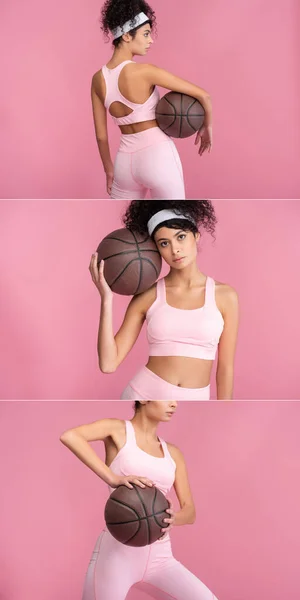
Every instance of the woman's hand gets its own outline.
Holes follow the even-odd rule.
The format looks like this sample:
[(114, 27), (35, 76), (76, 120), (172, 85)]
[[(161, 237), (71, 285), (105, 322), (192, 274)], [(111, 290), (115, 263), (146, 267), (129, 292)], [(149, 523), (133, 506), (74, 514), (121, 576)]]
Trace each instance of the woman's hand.
[(99, 270), (97, 265), (98, 259), (98, 254), (97, 252), (92, 255), (89, 267), (92, 279), (98, 290), (101, 296), (102, 300), (112, 297), (113, 293), (111, 289), (105, 279), (104, 274), (104, 260), (100, 260)]
[(111, 190), (114, 177), (114, 173), (113, 172), (109, 172), (107, 173), (106, 174), (106, 186), (108, 195), (111, 196)]
[(163, 534), (159, 539), (163, 539), (165, 536), (167, 531), (168, 533), (173, 526), (174, 526), (175, 518), (175, 514), (173, 508), (173, 506), (171, 500), (169, 500), (170, 506), (170, 508), (165, 510), (170, 514), (170, 518), (165, 518), (164, 521), (165, 523), (169, 523), (169, 526), (165, 528), (164, 528), (160, 530), (164, 533)]
[(200, 139), (201, 139), (201, 141), (199, 151), (200, 157), (206, 151), (210, 152), (212, 147), (212, 127), (210, 126), (203, 125), (197, 133), (196, 135), (195, 144), (196, 145), (198, 144)]
[(134, 475), (124, 476), (119, 476), (114, 474), (109, 484), (111, 488), (112, 487), (115, 488), (121, 485), (126, 485), (129, 489), (133, 489), (132, 483), (142, 488), (144, 488), (147, 486), (152, 487), (156, 484), (150, 480), (148, 478)]

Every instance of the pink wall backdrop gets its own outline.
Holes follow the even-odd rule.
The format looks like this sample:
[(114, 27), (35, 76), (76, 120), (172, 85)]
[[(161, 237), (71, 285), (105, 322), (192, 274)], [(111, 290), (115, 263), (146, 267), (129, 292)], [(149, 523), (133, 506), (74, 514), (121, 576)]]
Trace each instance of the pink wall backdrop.
[[(197, 520), (193, 526), (177, 527), (172, 530), (173, 554), (210, 587), (220, 600), (279, 600), (298, 597), (300, 586), (299, 561), (300, 446), (299, 435), (300, 403), (271, 403), (205, 404), (193, 403), (180, 403), (172, 422), (159, 427), (159, 435), (180, 447), (185, 456), (197, 511)], [(106, 486), (58, 441), (64, 429), (101, 418), (111, 417), (132, 418), (131, 403), (87, 402), (63, 403), (4, 403), (0, 404), (1, 418), (0, 449), (6, 460), (1, 462), (0, 472), (2, 486), (0, 519), (1, 531), (0, 547), (1, 573), (1, 600), (50, 600), (81, 599), (82, 584), (95, 541), (104, 524), (103, 513), (108, 493)], [(150, 596), (133, 590), (127, 600), (146, 600)], [(94, 443), (95, 450), (104, 458), (103, 444)]]
[[(145, 325), (135, 346), (114, 374), (102, 374), (98, 367), (96, 346), (100, 306), (100, 297), (91, 280), (88, 268), (91, 255), (105, 235), (122, 225), (120, 218), (127, 205), (124, 201), (4, 201), (0, 202), (0, 267), (2, 275), (2, 307), (0, 321), (2, 336), (0, 359), (3, 372), (0, 385), (0, 399), (118, 399), (133, 374), (147, 361), (148, 351)], [(298, 342), (300, 334), (300, 326), (298, 317), (300, 288), (297, 268), (300, 263), (300, 243), (299, 236), (300, 202), (291, 200), (263, 200), (259, 201), (219, 200), (214, 202), (218, 223), (215, 243), (207, 233), (202, 238), (198, 260), (199, 268), (217, 280), (228, 283), (238, 291), (240, 302), (240, 329), (236, 356), (235, 399), (300, 399)], [(114, 326), (116, 331), (121, 324), (129, 298), (114, 295)], [(211, 396), (215, 398), (215, 384), (213, 375)], [(165, 264), (162, 275), (168, 270)]]
[[(184, 167), (187, 197), (208, 196), (218, 198), (298, 198), (300, 194), (300, 178), (298, 159), (300, 153), (299, 126), (299, 7), (295, 0), (260, 1), (256, 0), (207, 3), (203, 0), (191, 0), (174, 5), (173, 0), (154, 0), (150, 3), (157, 12), (158, 36), (148, 56), (139, 60), (156, 64), (207, 89), (212, 97), (214, 109), (214, 148), (211, 155), (199, 158), (192, 139), (176, 142)], [(22, 3), (15, 0), (2, 6), (0, 32), (2, 65), (1, 138), (0, 159), (1, 177), (0, 198), (106, 198), (106, 186), (94, 134), (90, 98), (90, 77), (110, 59), (112, 45), (104, 43), (98, 22), (102, 2), (95, 0), (85, 3), (78, 0), (54, 0), (49, 6), (37, 0)], [(110, 123), (109, 128), (112, 156), (116, 153), (119, 136), (118, 129)]]

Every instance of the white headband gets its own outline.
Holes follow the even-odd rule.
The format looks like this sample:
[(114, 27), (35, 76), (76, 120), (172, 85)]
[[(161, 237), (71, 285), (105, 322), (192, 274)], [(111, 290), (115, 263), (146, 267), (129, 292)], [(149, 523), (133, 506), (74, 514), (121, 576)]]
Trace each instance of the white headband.
[[(112, 30), (112, 35), (114, 40), (120, 37), (124, 34), (150, 20), (149, 19), (149, 18), (145, 13), (141, 12), (139, 14), (135, 16), (133, 20), (129, 20), (130, 21), (125, 22), (125, 24), (116, 28), (116, 29)], [(132, 23), (134, 21), (135, 24), (133, 26)]]
[(160, 211), (159, 211), (152, 216), (149, 220), (147, 224), (147, 225), (149, 236), (151, 236), (156, 227), (161, 223), (165, 221), (170, 220), (175, 218), (180, 219), (184, 219), (188, 220), (193, 223), (195, 222), (192, 218), (184, 216), (183, 214), (178, 214), (173, 210), (168, 209), (164, 209)]

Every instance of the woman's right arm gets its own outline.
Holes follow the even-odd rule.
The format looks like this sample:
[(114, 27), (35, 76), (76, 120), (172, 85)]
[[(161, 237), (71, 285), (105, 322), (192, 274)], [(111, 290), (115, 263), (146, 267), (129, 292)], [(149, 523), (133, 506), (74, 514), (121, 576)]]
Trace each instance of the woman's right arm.
[(100, 84), (99, 79), (99, 71), (93, 77), (91, 87), (91, 96), (93, 115), (94, 125), (97, 143), (104, 170), (106, 174), (107, 184), (107, 191), (110, 196), (111, 192), (111, 188), (113, 180), (114, 168), (110, 153), (107, 128), (107, 118), (106, 109), (101, 99), (101, 95), (99, 87)]
[(69, 449), (89, 468), (106, 483), (111, 487), (116, 487), (120, 485), (125, 485), (132, 490), (131, 482), (143, 488), (147, 485), (150, 487), (154, 484), (148, 478), (132, 475), (122, 477), (115, 474), (111, 470), (99, 457), (89, 443), (93, 441), (103, 440), (111, 435), (112, 439), (123, 424), (119, 419), (103, 419), (92, 423), (79, 426), (65, 431), (60, 437), (60, 441)]
[(96, 252), (92, 257), (90, 265), (90, 270), (93, 281), (100, 293), (101, 299), (101, 304), (98, 334), (98, 357), (100, 370), (104, 373), (110, 373), (114, 372), (130, 351), (137, 339), (142, 328), (149, 302), (149, 297), (156, 294), (151, 290), (133, 297), (128, 305), (123, 322), (116, 335), (114, 337), (113, 328), (113, 294), (104, 277), (104, 261), (101, 260), (99, 270), (97, 266), (98, 256)]

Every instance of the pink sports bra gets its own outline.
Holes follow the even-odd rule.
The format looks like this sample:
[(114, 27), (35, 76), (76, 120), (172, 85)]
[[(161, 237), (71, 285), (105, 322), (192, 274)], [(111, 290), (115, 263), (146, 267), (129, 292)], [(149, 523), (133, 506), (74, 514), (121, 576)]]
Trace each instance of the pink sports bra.
[(118, 101), (122, 103), (133, 110), (129, 115), (122, 117), (115, 117), (111, 115), (114, 122), (118, 125), (132, 124), (155, 119), (155, 112), (156, 106), (160, 98), (160, 95), (156, 87), (154, 89), (152, 93), (145, 103), (141, 104), (131, 102), (121, 94), (118, 84), (119, 75), (121, 71), (126, 64), (136, 62), (134, 61), (128, 60), (123, 62), (113, 69), (108, 69), (106, 65), (102, 66), (102, 71), (106, 85), (106, 94), (104, 104), (107, 110), (113, 102)]
[[(125, 421), (126, 429), (126, 441), (124, 445), (113, 460), (110, 466), (111, 470), (116, 474), (121, 476), (136, 475), (147, 477), (152, 480), (160, 491), (165, 495), (169, 492), (174, 482), (175, 478), (176, 463), (171, 456), (166, 443), (163, 439), (159, 438), (164, 453), (164, 457), (155, 457), (145, 452), (137, 446), (134, 428), (131, 421)], [(110, 494), (113, 490), (109, 485)]]
[(215, 357), (220, 337), (224, 327), (224, 320), (215, 302), (215, 282), (212, 278), (207, 276), (205, 290), (205, 303), (203, 307), (195, 309), (181, 309), (173, 307), (167, 304), (165, 283), (164, 278), (158, 280), (156, 287), (156, 298), (146, 314), (148, 343), (149, 341), (149, 356), (182, 356), (186, 357), (213, 360)]

